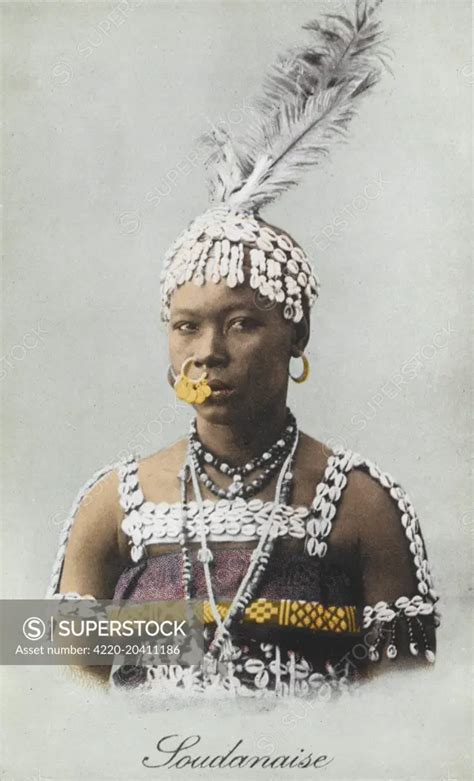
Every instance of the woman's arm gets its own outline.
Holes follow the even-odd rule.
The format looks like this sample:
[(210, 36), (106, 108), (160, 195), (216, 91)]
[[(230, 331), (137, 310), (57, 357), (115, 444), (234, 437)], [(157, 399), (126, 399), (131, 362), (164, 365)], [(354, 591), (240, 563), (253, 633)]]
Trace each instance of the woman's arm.
[(83, 498), (75, 515), (68, 541), (59, 586), (59, 593), (71, 592), (92, 595), (97, 599), (111, 599), (119, 576), (127, 563), (120, 548), (119, 541), (120, 522), (123, 514), (118, 501), (118, 476), (115, 471), (110, 471), (98, 482), (90, 490)]
[[(71, 519), (72, 523), (67, 541), (59, 582), (55, 590), (56, 594), (76, 593), (82, 596), (92, 596), (97, 599), (112, 599), (116, 583), (127, 562), (124, 550), (119, 545), (120, 524), (123, 513), (118, 502), (118, 476), (113, 468), (96, 482), (83, 496)], [(111, 669), (111, 665), (71, 667), (82, 682), (107, 683)]]
[[(425, 594), (420, 592), (419, 566), (426, 553), (420, 555), (422, 540), (418, 519), (406, 512), (409, 500), (405, 493), (399, 501), (390, 493), (390, 489), (383, 486), (367, 473), (358, 470), (351, 475), (352, 489), (356, 493), (359, 563), (365, 608), (364, 633), (367, 638), (368, 657), (365, 673), (372, 675), (393, 667), (394, 662), (402, 661), (404, 666), (432, 662), (436, 646), (434, 604), (429, 592)], [(419, 539), (413, 542), (414, 536), (414, 527)]]

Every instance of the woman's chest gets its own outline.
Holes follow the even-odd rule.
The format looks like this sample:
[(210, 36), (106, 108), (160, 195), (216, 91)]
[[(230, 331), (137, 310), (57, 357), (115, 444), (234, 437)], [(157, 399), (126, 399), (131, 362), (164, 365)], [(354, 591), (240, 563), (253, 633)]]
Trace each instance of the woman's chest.
[[(271, 554), (260, 579), (255, 597), (272, 602), (287, 600), (319, 602), (329, 605), (355, 604), (358, 600), (359, 582), (357, 562), (349, 552), (337, 546), (331, 549), (331, 553), (322, 559), (308, 556), (301, 541), (288, 538), (281, 538), (275, 542)], [(146, 553), (138, 563), (126, 568), (117, 584), (116, 597), (127, 599), (182, 599), (184, 594), (185, 559), (180, 545), (176, 543), (163, 543), (147, 546)], [(210, 571), (213, 591), (216, 599), (227, 601), (233, 599), (244, 577), (252, 565), (252, 554), (258, 542), (225, 542), (215, 543), (209, 546), (212, 556)], [(201, 560), (199, 543), (191, 543), (186, 560), (191, 569), (190, 576), (193, 597), (200, 599), (208, 599), (205, 569)]]
[[(157, 504), (147, 501), (137, 507), (127, 503), (123, 505), (125, 512), (121, 525), (122, 548), (128, 547), (132, 561), (138, 562), (145, 553), (155, 556), (176, 549), (183, 544), (189, 546), (207, 544), (216, 547), (231, 545), (254, 548), (263, 535), (270, 535), (273, 540), (283, 544), (287, 552), (295, 552), (303, 547), (310, 558), (330, 554), (350, 564), (356, 545), (352, 538), (350, 525), (341, 522), (334, 528), (332, 514), (316, 514), (313, 509), (303, 505), (297, 506), (277, 505), (273, 502), (255, 499), (248, 502), (238, 499), (234, 501), (205, 501), (201, 504), (192, 501), (187, 504), (162, 502)], [(330, 550), (328, 544), (331, 533)]]

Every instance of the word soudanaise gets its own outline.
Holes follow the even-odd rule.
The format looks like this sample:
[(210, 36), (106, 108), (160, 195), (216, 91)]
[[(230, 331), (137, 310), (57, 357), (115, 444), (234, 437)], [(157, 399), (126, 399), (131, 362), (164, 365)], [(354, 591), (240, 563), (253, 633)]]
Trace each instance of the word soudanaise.
[(201, 741), (201, 735), (193, 735), (182, 738), (177, 734), (163, 736), (156, 745), (156, 750), (160, 756), (155, 759), (162, 760), (157, 762), (146, 755), (142, 760), (142, 765), (150, 769), (159, 768), (220, 769), (260, 768), (275, 769), (319, 769), (325, 767), (333, 761), (334, 757), (330, 758), (325, 755), (316, 756), (304, 748), (299, 749), (298, 753), (291, 755), (261, 755), (237, 753), (243, 743), (243, 739), (239, 739), (227, 753), (218, 755), (188, 753), (190, 749), (194, 749)]

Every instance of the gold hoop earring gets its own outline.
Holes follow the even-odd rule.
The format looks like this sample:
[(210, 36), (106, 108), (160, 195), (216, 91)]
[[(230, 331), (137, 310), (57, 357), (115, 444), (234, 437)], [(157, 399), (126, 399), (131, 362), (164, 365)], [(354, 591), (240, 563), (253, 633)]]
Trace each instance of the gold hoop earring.
[(191, 404), (201, 404), (213, 393), (207, 382), (207, 371), (204, 371), (200, 377), (196, 380), (192, 380), (187, 376), (186, 372), (190, 365), (194, 362), (194, 357), (185, 359), (181, 367), (180, 372), (174, 383), (174, 389), (179, 399)]
[(300, 356), (303, 362), (303, 366), (301, 374), (295, 377), (291, 374), (290, 369), (288, 372), (291, 379), (296, 383), (300, 384), (306, 381), (310, 373), (310, 366), (309, 361), (304, 353)]

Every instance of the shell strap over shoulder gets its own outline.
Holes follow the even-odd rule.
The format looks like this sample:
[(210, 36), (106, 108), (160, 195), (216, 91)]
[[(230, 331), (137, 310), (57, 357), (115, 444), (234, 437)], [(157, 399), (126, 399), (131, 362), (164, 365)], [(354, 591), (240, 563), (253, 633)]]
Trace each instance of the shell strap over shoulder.
[(439, 613), (436, 606), (439, 598), (434, 588), (418, 517), (409, 497), (402, 487), (387, 473), (382, 471), (376, 464), (349, 450), (339, 449), (329, 459), (324, 479), (318, 487), (306, 528), (305, 549), (308, 555), (323, 558), (327, 551), (327, 540), (337, 519), (338, 507), (351, 470), (360, 468), (380, 484), (388, 493), (397, 506), (406, 546), (409, 550), (412, 571), (416, 584), (416, 593), (400, 593), (397, 598), (362, 606), (362, 625), (364, 630), (371, 630), (373, 638), (368, 649), (368, 658), (372, 661), (379, 660), (383, 648), (388, 659), (395, 659), (402, 647), (402, 639), (406, 638), (411, 656), (418, 656), (420, 652), (430, 662), (434, 662), (434, 628), (439, 626)]
[[(66, 594), (58, 594), (58, 588), (62, 573), (66, 550), (73, 524), (77, 513), (83, 499), (94, 486), (107, 475), (116, 469), (121, 461), (111, 465), (105, 466), (97, 471), (82, 487), (78, 493), (71, 508), (69, 515), (65, 520), (60, 533), (58, 549), (46, 595), (46, 598), (54, 598), (58, 597), (76, 599), (82, 596), (73, 591)], [(89, 600), (92, 595), (86, 595)]]

